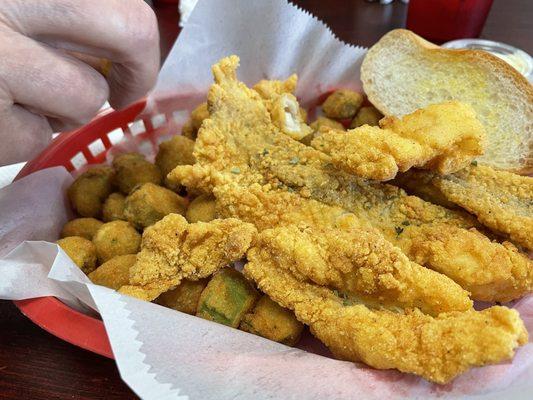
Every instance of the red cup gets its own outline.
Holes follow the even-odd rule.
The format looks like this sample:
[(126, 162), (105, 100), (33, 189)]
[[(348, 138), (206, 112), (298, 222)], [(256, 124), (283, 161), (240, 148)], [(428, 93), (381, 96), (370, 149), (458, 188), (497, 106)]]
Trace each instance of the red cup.
[(429, 40), (437, 43), (441, 43), (452, 40), (464, 38), (475, 38), (480, 35), (493, 2), (493, 0), (410, 0), (408, 10), (407, 21), (406, 25), (408, 29)]

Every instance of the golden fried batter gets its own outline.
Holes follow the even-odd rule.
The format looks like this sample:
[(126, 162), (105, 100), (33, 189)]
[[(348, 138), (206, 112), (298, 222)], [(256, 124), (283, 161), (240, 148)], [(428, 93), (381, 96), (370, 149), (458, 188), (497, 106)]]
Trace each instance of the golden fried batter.
[(104, 223), (94, 218), (76, 218), (66, 223), (63, 227), (61, 233), (61, 238), (72, 236), (80, 236), (85, 238), (89, 240), (92, 240), (97, 231)]
[(57, 241), (57, 243), (78, 267), (86, 274), (88, 274), (96, 268), (97, 264), (97, 253), (95, 245), (89, 240), (80, 236), (68, 236)]
[(459, 172), (453, 175), (442, 177), (436, 177), (432, 182), (448, 200), (475, 214), (481, 223), (497, 232), (509, 235), (510, 239), (521, 245), (528, 250), (533, 250), (533, 177), (522, 176), (509, 172), (496, 170), (490, 167), (479, 165)]
[(473, 307), (466, 291), (446, 276), (425, 268), (411, 261), (397, 248), (372, 231), (359, 229), (301, 228), (294, 226), (286, 226), (280, 228), (265, 230), (260, 234), (258, 246), (270, 254), (278, 268), (289, 270), (298, 279), (310, 279), (317, 284), (335, 289), (345, 294), (355, 296), (378, 307), (389, 309), (418, 307), (422, 312), (432, 315), (450, 311), (464, 311)]
[(183, 216), (176, 214), (170, 214), (144, 231), (141, 250), (137, 257), (137, 261), (130, 271), (130, 285), (121, 287), (120, 292), (149, 301), (154, 299), (162, 293), (175, 287), (184, 279), (197, 280), (211, 275), (218, 270), (227, 265), (242, 258), (252, 242), (253, 237), (256, 231), (253, 225), (234, 219), (216, 220), (206, 223), (188, 224)]
[[(489, 301), (506, 301), (530, 292), (533, 287), (533, 269), (531, 261), (509, 244), (504, 245), (491, 241), (471, 228), (479, 226), (476, 220), (462, 212), (449, 210), (409, 195), (395, 186), (362, 180), (338, 170), (332, 164), (330, 157), (298, 142), (281, 133), (272, 122), (267, 109), (259, 95), (236, 79), (237, 57), (229, 57), (212, 67), (216, 82), (209, 91), (210, 118), (204, 121), (196, 143), (194, 153), (198, 164), (187, 168), (178, 168), (169, 174), (169, 179), (188, 185), (195, 185), (208, 193), (217, 183), (212, 171), (245, 187), (256, 182), (263, 184), (267, 183), (284, 191), (295, 190), (298, 194), (353, 213), (361, 226), (378, 228), (388, 241), (400, 247), (413, 261), (448, 275), (473, 294), (474, 299)], [(280, 215), (285, 218), (282, 211), (286, 204), (279, 204)], [(438, 237), (437, 247), (429, 244)], [(449, 266), (462, 265), (461, 269)], [(205, 173), (208, 165), (211, 172)], [(313, 213), (306, 209), (303, 213)], [(482, 276), (482, 283), (477, 281)]]
[(457, 102), (431, 105), (401, 118), (387, 117), (380, 121), (382, 128), (365, 125), (348, 131), (330, 131), (315, 138), (311, 143), (313, 147), (330, 155), (334, 165), (345, 171), (365, 178), (384, 181), (394, 178), (398, 171), (403, 172), (413, 167), (432, 170), (442, 174), (453, 173), (467, 166), (474, 157), (483, 153), (484, 129), (470, 106)]
[(116, 290), (129, 283), (129, 270), (136, 261), (136, 254), (128, 254), (114, 257), (110, 259), (91, 272), (88, 276), (94, 284), (100, 285)]
[(110, 166), (99, 166), (91, 168), (76, 178), (72, 184), (68, 189), (68, 196), (73, 209), (81, 216), (86, 217), (93, 217), (98, 218), (101, 216), (103, 203), (107, 197), (113, 190), (113, 181), (115, 177), (115, 171)]
[(473, 311), (443, 313), (436, 317), (428, 316), (417, 310), (396, 313), (388, 310), (373, 309), (363, 304), (350, 305), (331, 290), (298, 278), (276, 264), (268, 250), (261, 247), (254, 247), (248, 251), (248, 262), (244, 269), (245, 275), (256, 283), (260, 289), (280, 305), (293, 311), (298, 320), (310, 326), (311, 332), (327, 346), (337, 358), (353, 361), (360, 361), (379, 369), (397, 369), (401, 371), (416, 374), (436, 383), (446, 383), (471, 367), (497, 363), (511, 358), (516, 347), (528, 343), (528, 334), (517, 312), (505, 307), (492, 307), (481, 312)]

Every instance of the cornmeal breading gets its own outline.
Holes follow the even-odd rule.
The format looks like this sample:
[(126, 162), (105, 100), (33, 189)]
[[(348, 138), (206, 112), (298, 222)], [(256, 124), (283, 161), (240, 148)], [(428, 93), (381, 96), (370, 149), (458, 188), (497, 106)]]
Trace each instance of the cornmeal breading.
[(312, 333), (325, 344), (337, 358), (353, 361), (360, 361), (379, 369), (394, 369), (419, 375), (432, 382), (445, 383), (471, 367), (497, 363), (512, 357), (516, 347), (528, 343), (528, 334), (516, 310), (495, 306), (480, 312), (473, 311), (442, 313), (437, 318), (426, 315), (417, 310), (396, 313), (386, 310), (374, 310), (363, 304), (350, 305), (330, 289), (297, 278), (287, 270), (281, 269), (273, 260), (268, 250), (261, 247), (254, 247), (247, 252), (249, 261), (244, 268), (245, 275), (256, 283), (260, 289), (280, 305), (293, 311), (298, 320), (310, 326)]
[[(193, 152), (200, 167), (178, 168), (169, 174), (169, 178), (185, 184), (198, 183), (208, 193), (216, 184), (212, 173), (204, 173), (207, 166), (225, 179), (246, 186), (254, 183), (267, 184), (285, 191), (294, 190), (300, 195), (343, 209), (354, 214), (360, 226), (377, 228), (390, 242), (399, 247), (414, 261), (449, 276), (473, 294), (473, 299), (489, 301), (508, 301), (530, 292), (533, 287), (533, 266), (527, 256), (518, 252), (512, 245), (492, 242), (474, 229), (480, 224), (472, 217), (461, 211), (451, 210), (426, 202), (415, 196), (409, 196), (402, 190), (394, 186), (357, 178), (335, 168), (329, 156), (290, 138), (276, 128), (262, 99), (258, 94), (237, 80), (235, 73), (238, 62), (237, 57), (228, 57), (213, 67), (215, 82), (208, 94), (210, 118), (204, 121)], [(185, 175), (193, 172), (194, 177)]]
[(353, 296), (367, 304), (372, 304), (377, 308), (392, 309), (418, 308), (423, 312), (434, 316), (446, 311), (464, 311), (473, 307), (467, 292), (446, 276), (425, 268), (411, 261), (398, 249), (371, 230), (297, 227), (293, 225), (263, 231), (260, 235), (259, 245), (263, 251), (267, 251), (278, 268), (287, 270), (300, 280), (310, 279), (317, 284), (338, 290), (348, 297)]
[(475, 165), (456, 173), (442, 177), (425, 171), (410, 171), (395, 182), (418, 195), (431, 196), (432, 200), (437, 199), (463, 208), (476, 216), (481, 223), (495, 232), (508, 237), (514, 242), (529, 250), (533, 250), (533, 177), (521, 176), (510, 172), (497, 170), (487, 166)]
[[(364, 180), (338, 170), (329, 156), (292, 139), (275, 124), (266, 99), (237, 80), (235, 75), (238, 59), (230, 56), (213, 67), (215, 82), (208, 94), (209, 117), (203, 121), (194, 150), (196, 165), (178, 167), (168, 175), (170, 181), (183, 184), (190, 190), (214, 194), (217, 216), (237, 218), (253, 224), (260, 232), (247, 254), (248, 261), (244, 270), (245, 275), (278, 304), (293, 311), (299, 321), (310, 326), (312, 333), (327, 345), (338, 358), (361, 361), (377, 368), (394, 368), (419, 375), (434, 382), (446, 383), (470, 367), (496, 363), (512, 357), (515, 348), (527, 342), (527, 333), (516, 311), (503, 307), (493, 307), (480, 312), (474, 311), (465, 291), (445, 275), (450, 276), (478, 298), (494, 300), (515, 298), (532, 290), (531, 262), (509, 244), (492, 242), (474, 228), (480, 226), (476, 219), (459, 210), (450, 210), (423, 201), (394, 186)], [(265, 90), (276, 92), (278, 85), (263, 83)], [(419, 266), (417, 260), (435, 271)]]
[(383, 118), (380, 122), (381, 128), (366, 125), (347, 131), (330, 130), (316, 137), (311, 143), (313, 147), (331, 156), (333, 164), (344, 171), (366, 178), (385, 181), (394, 178), (398, 171), (404, 172), (413, 167), (432, 170), (442, 175), (458, 171), (468, 165), (474, 157), (482, 154), (485, 134), (483, 127), (475, 117), (475, 113), (470, 106), (455, 101), (446, 103), (431, 105), (399, 119), (392, 117)]
[(201, 223), (190, 224), (179, 214), (170, 214), (152, 226), (146, 229), (143, 235), (141, 250), (137, 257), (137, 261), (130, 269), (130, 285), (122, 287), (119, 292), (146, 300), (153, 300), (160, 294), (178, 285), (183, 279), (196, 280), (207, 277), (223, 267), (242, 258), (251, 244), (256, 231), (253, 225), (235, 219), (215, 220), (208, 223)]

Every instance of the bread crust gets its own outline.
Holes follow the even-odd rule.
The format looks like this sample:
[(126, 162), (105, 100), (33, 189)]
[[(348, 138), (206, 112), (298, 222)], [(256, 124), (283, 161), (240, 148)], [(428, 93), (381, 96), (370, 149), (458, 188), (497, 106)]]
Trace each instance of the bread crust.
[[(366, 55), (361, 67), (361, 78), (364, 89), (371, 103), (386, 116), (395, 115), (382, 100), (373, 83), (374, 67), (382, 49), (392, 46), (399, 42), (410, 42), (422, 52), (431, 55), (446, 55), (451, 62), (458, 61), (475, 64), (480, 68), (492, 75), (502, 75), (507, 77), (518, 92), (522, 93), (528, 104), (533, 104), (533, 87), (523, 75), (503, 60), (485, 51), (464, 49), (446, 49), (427, 41), (409, 30), (397, 29), (391, 31), (382, 37), (375, 45), (371, 47)], [(533, 175), (533, 141), (530, 137), (529, 144), (529, 152), (521, 164), (517, 159), (516, 168), (506, 169), (524, 175)], [(524, 116), (531, 120), (531, 116)]]

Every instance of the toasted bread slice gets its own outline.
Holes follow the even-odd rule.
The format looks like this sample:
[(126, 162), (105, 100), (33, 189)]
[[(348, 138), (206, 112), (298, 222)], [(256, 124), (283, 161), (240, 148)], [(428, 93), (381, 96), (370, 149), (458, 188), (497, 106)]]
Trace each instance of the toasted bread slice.
[(477, 116), (484, 126), (487, 134), (487, 147), (484, 155), (476, 159), (479, 163), (524, 174), (533, 174), (533, 87), (519, 72), (502, 60), (488, 53), (477, 50), (460, 50), (444, 49), (425, 40), (408, 30), (398, 29), (388, 33), (368, 51), (361, 68), (361, 77), (365, 91), (370, 101), (384, 114), (399, 117), (431, 104), (454, 100), (468, 103), (475, 109)]

